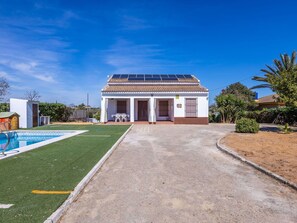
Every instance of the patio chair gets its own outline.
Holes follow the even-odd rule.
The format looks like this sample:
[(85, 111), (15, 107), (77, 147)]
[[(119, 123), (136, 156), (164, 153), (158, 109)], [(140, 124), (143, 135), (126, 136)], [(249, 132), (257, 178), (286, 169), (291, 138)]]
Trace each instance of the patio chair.
[(128, 120), (128, 115), (124, 113), (124, 114), (121, 115), (122, 119), (122, 122), (127, 122)]
[(117, 114), (113, 117), (115, 118), (115, 122), (121, 122), (121, 115), (119, 114)]

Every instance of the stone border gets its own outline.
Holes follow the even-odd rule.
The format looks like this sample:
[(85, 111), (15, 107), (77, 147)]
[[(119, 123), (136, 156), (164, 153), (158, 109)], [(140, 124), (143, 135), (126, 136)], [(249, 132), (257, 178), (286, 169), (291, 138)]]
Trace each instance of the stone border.
[(44, 221), (44, 223), (55, 223), (59, 221), (63, 215), (67, 210), (69, 208), (73, 201), (77, 199), (79, 195), (82, 191), (87, 185), (97, 172), (111, 155), (132, 128), (133, 126), (132, 124), (126, 131), (117, 141), (107, 152), (98, 162), (89, 172), (80, 182), (74, 189), (67, 199), (64, 202), (53, 214)]
[(294, 189), (297, 190), (297, 185), (290, 181), (276, 174), (257, 164), (249, 160), (248, 160), (241, 156), (236, 152), (232, 150), (225, 146), (226, 145), (221, 144), (221, 140), (225, 138), (225, 136), (218, 140), (216, 144), (217, 148), (224, 152), (241, 161), (249, 165), (267, 175), (275, 179), (284, 184), (289, 186)]

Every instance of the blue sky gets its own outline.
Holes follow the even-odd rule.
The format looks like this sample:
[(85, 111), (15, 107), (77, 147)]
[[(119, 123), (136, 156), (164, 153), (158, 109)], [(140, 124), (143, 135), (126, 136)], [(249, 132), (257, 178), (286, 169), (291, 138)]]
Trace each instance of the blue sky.
[[(296, 11), (297, 1), (270, 1), (266, 0), (252, 1), (164, 1), (160, 0), (140, 1), (56, 1), (0, 0), (0, 75), (8, 80), (11, 86), (9, 97), (23, 97), (27, 90), (36, 90), (40, 92), (42, 101), (54, 102), (56, 101), (68, 104), (86, 103), (86, 94), (90, 93), (90, 105), (99, 107), (100, 97), (99, 92), (106, 83), (107, 75), (114, 73), (194, 73), (211, 92), (210, 102), (226, 85), (239, 81), (250, 87), (258, 83), (251, 80), (251, 76), (262, 74), (258, 71), (282, 53), (291, 53), (297, 46)], [(259, 90), (259, 96), (270, 94), (269, 90)]]

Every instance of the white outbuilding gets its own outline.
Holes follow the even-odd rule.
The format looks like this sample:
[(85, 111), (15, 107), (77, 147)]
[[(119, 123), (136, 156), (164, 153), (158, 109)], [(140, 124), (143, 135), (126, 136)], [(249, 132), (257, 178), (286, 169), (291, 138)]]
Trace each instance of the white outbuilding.
[(19, 99), (11, 98), (10, 101), (10, 110), (11, 112), (15, 112), (20, 115), (19, 120), (19, 127), (22, 128), (30, 128), (34, 127), (39, 126), (39, 102), (37, 101), (32, 101), (24, 99)]

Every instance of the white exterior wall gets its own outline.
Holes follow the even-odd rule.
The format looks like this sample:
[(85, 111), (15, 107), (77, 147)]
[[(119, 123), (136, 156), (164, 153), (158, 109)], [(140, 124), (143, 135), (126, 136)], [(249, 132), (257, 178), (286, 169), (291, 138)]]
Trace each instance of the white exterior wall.
[(20, 115), (19, 120), (19, 127), (22, 128), (27, 128), (27, 100), (17, 99), (11, 98), (10, 101), (10, 112), (15, 112)]
[[(174, 117), (185, 117), (185, 100), (183, 96), (176, 96), (174, 100)], [(180, 105), (181, 103), (181, 108), (179, 108), (177, 107), (179, 103)]]
[(208, 95), (203, 97), (198, 97), (198, 117), (208, 117), (209, 108), (209, 104)]

